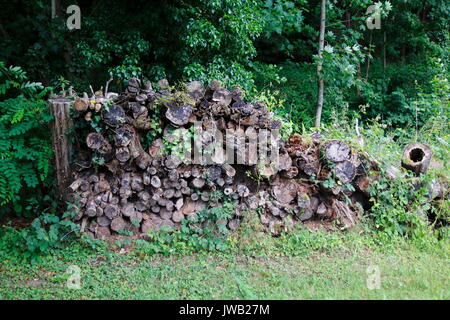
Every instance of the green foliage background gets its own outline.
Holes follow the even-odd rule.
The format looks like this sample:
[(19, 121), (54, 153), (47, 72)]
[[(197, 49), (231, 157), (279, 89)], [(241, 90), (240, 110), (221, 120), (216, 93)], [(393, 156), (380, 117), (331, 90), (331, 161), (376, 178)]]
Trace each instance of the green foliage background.
[[(51, 2), (40, 0), (23, 1), (13, 0), (3, 5), (0, 13), (2, 46), (0, 52), (0, 59), (10, 65), (18, 65), (28, 72), (30, 78), (46, 85), (56, 85), (61, 76), (69, 80), (76, 89), (86, 91), (89, 83), (98, 89), (111, 75), (115, 78), (114, 89), (119, 91), (125, 80), (133, 76), (155, 80), (166, 77), (172, 82), (195, 79), (205, 81), (219, 79), (230, 85), (238, 85), (252, 94), (267, 88), (282, 96), (287, 114), (308, 124), (313, 120), (316, 90), (315, 64), (317, 60), (317, 42), (320, 11), (319, 1), (295, 0), (288, 1), (268, 0), (175, 0), (150, 2), (142, 0), (130, 1), (104, 1), (58, 0), (60, 9), (55, 19), (51, 19)], [(441, 71), (440, 64), (448, 65), (450, 4), (444, 0), (373, 1), (365, 0), (328, 0), (324, 60), (325, 97), (324, 120), (329, 121), (332, 108), (340, 108), (347, 104), (354, 111), (361, 105), (368, 105), (366, 117), (371, 118), (380, 115), (385, 122), (393, 126), (408, 126), (417, 119), (411, 103), (417, 98), (418, 84), (425, 93), (431, 92), (430, 81)], [(82, 22), (80, 30), (68, 30), (64, 23), (68, 16), (63, 9), (72, 4), (80, 5)], [(368, 6), (378, 4), (381, 14), (381, 29), (369, 30), (366, 25)], [(421, 124), (429, 115), (425, 113), (418, 116)]]
[(48, 112), (47, 102), (43, 100), (47, 93), (48, 89), (43, 87), (41, 83), (29, 82), (26, 73), (19, 67), (5, 67), (4, 63), (0, 61), (0, 206), (0, 216), (5, 212), (12, 210), (18, 215), (30, 217), (44, 208), (48, 198), (44, 195), (49, 192), (53, 183), (51, 179), (51, 161), (53, 154), (49, 132), (49, 122), (52, 118)]

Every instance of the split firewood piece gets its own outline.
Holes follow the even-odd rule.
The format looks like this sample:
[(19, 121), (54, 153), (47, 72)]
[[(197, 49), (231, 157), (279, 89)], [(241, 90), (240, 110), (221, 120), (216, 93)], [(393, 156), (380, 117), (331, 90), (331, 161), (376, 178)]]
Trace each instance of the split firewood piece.
[(161, 209), (160, 206), (156, 205), (152, 206), (151, 206), (150, 210), (154, 213), (159, 213)]
[(216, 181), (216, 182), (219, 187), (223, 187), (225, 184), (225, 180), (222, 178), (218, 178)]
[(153, 95), (154, 93), (152, 85), (150, 81), (146, 81), (145, 83), (144, 81), (144, 92), (148, 95)]
[(133, 174), (133, 176), (131, 182), (131, 189), (137, 192), (141, 191), (145, 188), (144, 187), (143, 181), (141, 176), (137, 174)]
[(106, 154), (110, 152), (111, 152), (112, 148), (109, 142), (102, 134), (94, 132), (87, 134), (86, 141), (86, 143), (89, 148), (98, 152), (101, 154)]
[(123, 163), (127, 161), (131, 158), (131, 154), (128, 148), (126, 147), (118, 147), (120, 148), (116, 148), (116, 159), (121, 163)]
[(202, 171), (197, 167), (193, 167), (191, 170), (191, 176), (195, 178), (201, 177), (202, 173)]
[(165, 208), (162, 208), (159, 214), (160, 214), (160, 217), (165, 220), (168, 220), (172, 218), (173, 213), (172, 211)]
[(95, 217), (97, 214), (97, 207), (94, 201), (93, 202), (92, 200), (87, 203), (85, 211), (85, 214), (90, 217)]
[(317, 197), (313, 196), (310, 197), (306, 194), (302, 194), (298, 196), (298, 205), (302, 210), (299, 211), (303, 213), (299, 216), (301, 221), (305, 221), (311, 219), (316, 212), (318, 208), (319, 203), (319, 199)]
[(145, 170), (151, 162), (152, 161), (151, 157), (147, 152), (143, 151), (135, 160), (136, 165), (140, 168), (140, 169)]
[(279, 208), (271, 202), (267, 202), (266, 205), (267, 208), (269, 213), (273, 216), (281, 216), (282, 214), (282, 209)]
[(189, 186), (188, 185), (188, 184), (187, 180), (183, 179), (179, 179), (178, 182), (181, 187), (181, 188)]
[(210, 101), (214, 92), (219, 90), (222, 89), (222, 84), (220, 81), (216, 80), (212, 80), (209, 84), (206, 90), (205, 95), (205, 99), (209, 100)]
[(327, 212), (328, 210), (324, 203), (323, 202), (319, 204), (317, 210), (316, 209), (316, 214), (321, 217), (325, 217), (327, 216)]
[(69, 187), (68, 187), (70, 191), (75, 192), (76, 192), (81, 185), (84, 180), (81, 178), (79, 178), (77, 179), (71, 183)]
[(141, 81), (137, 78), (132, 78), (128, 80), (127, 91), (127, 92), (131, 93), (136, 94), (140, 91), (141, 83)]
[(138, 201), (137, 200), (134, 204), (136, 210), (141, 212), (146, 211), (149, 209), (149, 202)]
[(103, 193), (110, 190), (111, 188), (110, 184), (109, 183), (105, 178), (104, 176), (105, 175), (101, 176), (98, 182), (94, 184), (93, 191), (96, 194)]
[(138, 198), (144, 202), (145, 203), (149, 202), (151, 198), (150, 194), (148, 194), (150, 193), (146, 191), (142, 191), (138, 193)]
[(145, 173), (147, 172), (143, 173), (142, 179), (143, 183), (145, 186), (150, 185), (151, 180), (151, 176), (147, 173)]
[(132, 108), (133, 112), (132, 115), (133, 117), (136, 121), (138, 123), (142, 121), (149, 121), (148, 114), (148, 110), (145, 106), (138, 104), (140, 103), (135, 103)]
[(278, 158), (278, 168), (280, 171), (283, 170), (287, 171), (288, 170), (292, 167), (292, 160), (290, 156), (286, 153), (287, 154), (280, 154)]
[(350, 183), (355, 177), (356, 173), (356, 169), (352, 162), (351, 162), (347, 160), (337, 163), (333, 169), (334, 174), (337, 176), (340, 181), (344, 184)]
[(433, 154), (430, 147), (423, 143), (419, 142), (417, 143), (413, 143), (407, 146), (404, 150), (401, 163), (402, 167), (406, 169), (411, 171), (417, 175), (424, 173), (426, 173), (429, 167)]
[(162, 219), (158, 216), (155, 214), (150, 214), (148, 219), (145, 221), (144, 222), (141, 227), (141, 231), (144, 233), (147, 233), (151, 231), (157, 231), (160, 227), (162, 223)]
[(176, 223), (177, 223), (181, 222), (184, 218), (184, 214), (179, 210), (178, 210), (174, 212), (172, 216), (172, 220)]
[(182, 126), (187, 124), (192, 114), (193, 110), (192, 106), (186, 103), (181, 106), (179, 105), (169, 106), (165, 114), (166, 117), (173, 125), (178, 126)]
[(231, 103), (232, 97), (231, 93), (228, 90), (224, 89), (218, 89), (220, 90), (215, 90), (212, 96), (212, 100), (220, 105), (224, 106), (228, 106)]
[[(148, 97), (146, 94), (142, 93), (137, 95), (136, 95), (135, 99), (137, 103), (142, 104), (140, 105), (145, 105), (146, 101), (147, 101)], [(146, 107), (145, 109), (147, 110)]]
[(132, 134), (132, 138), (128, 147), (132, 158), (135, 159), (142, 155), (146, 153), (142, 147), (140, 142), (139, 135), (136, 131), (135, 129), (130, 126), (128, 126), (128, 131), (129, 129)]
[(97, 217), (96, 221), (99, 226), (103, 227), (107, 227), (111, 224), (111, 220), (108, 217), (104, 216), (99, 216), (101, 217)]
[(126, 186), (128, 187), (122, 187), (119, 189), (119, 193), (121, 200), (127, 199), (132, 196), (133, 192), (130, 187), (131, 186)]
[(181, 159), (177, 156), (173, 155), (168, 155), (165, 160), (164, 163), (165, 167), (168, 169), (175, 169), (182, 163)]
[(176, 210), (181, 210), (181, 208), (182, 208), (184, 204), (184, 200), (183, 198), (179, 198), (175, 203), (175, 206)]
[(110, 226), (111, 230), (118, 232), (121, 230), (126, 230), (129, 225), (124, 219), (120, 217), (117, 217), (113, 219)]
[(165, 188), (170, 188), (172, 187), (172, 183), (168, 178), (164, 178), (160, 181), (162, 181), (162, 187)]
[(134, 204), (130, 203), (126, 204), (127, 205), (122, 206), (121, 211), (122, 215), (126, 217), (131, 217), (135, 215), (135, 208)]
[(102, 113), (102, 117), (104, 122), (108, 125), (112, 127), (116, 127), (126, 122), (126, 116), (125, 112), (121, 106), (119, 105), (113, 104), (107, 108), (103, 108)]
[(175, 169), (173, 169), (168, 172), (168, 177), (170, 181), (178, 181), (179, 177), (179, 174), (177, 170)]
[(194, 214), (198, 211), (202, 210), (206, 208), (206, 202), (200, 200), (196, 201), (193, 201), (189, 199), (187, 199), (184, 204), (181, 210), (184, 215), (189, 215), (187, 216)]
[(191, 200), (193, 201), (197, 201), (199, 199), (199, 195), (196, 193), (192, 193), (190, 196)]
[(167, 189), (165, 189), (163, 194), (164, 198), (169, 199), (173, 198), (175, 193), (175, 190), (171, 188)]
[(74, 109), (79, 112), (82, 112), (87, 110), (88, 108), (88, 103), (81, 98), (78, 98), (74, 103)]
[(316, 160), (309, 161), (312, 159), (310, 159), (302, 156), (301, 158), (296, 159), (296, 164), (300, 170), (302, 170), (306, 175), (311, 176), (318, 173), (320, 168), (320, 162)]
[(338, 220), (343, 224), (343, 229), (347, 229), (355, 225), (356, 223), (357, 217), (355, 213), (348, 207), (348, 205), (343, 202), (336, 199), (333, 199), (332, 205), (332, 209)]
[(160, 188), (162, 184), (161, 185), (161, 181), (159, 177), (157, 176), (152, 176), (150, 182), (151, 185), (156, 188)]
[(351, 149), (348, 144), (342, 141), (338, 140), (330, 140), (325, 142), (321, 148), (323, 155), (325, 159), (331, 162), (339, 162), (347, 160), (349, 160), (351, 156)]
[(84, 192), (90, 191), (91, 187), (90, 183), (86, 180), (81, 181), (80, 190)]
[(272, 189), (272, 194), (277, 201), (284, 204), (288, 204), (292, 202), (296, 196), (298, 191), (298, 187), (296, 183), (291, 180), (281, 180), (279, 184), (275, 185)]
[(240, 124), (244, 126), (253, 126), (257, 125), (260, 120), (258, 116), (255, 114), (251, 114), (247, 116), (244, 116), (246, 117), (240, 119)]
[(250, 191), (247, 186), (239, 184), (236, 188), (236, 192), (238, 193), (239, 197), (244, 198), (248, 197), (250, 193)]
[(220, 178), (222, 172), (221, 167), (215, 165), (211, 165), (213, 166), (209, 166), (206, 170), (203, 171), (203, 176), (206, 180), (211, 181), (215, 181)]
[(124, 127), (119, 128), (113, 132), (115, 132), (114, 140), (117, 147), (125, 147), (129, 145), (133, 138), (134, 131), (129, 129), (130, 128), (126, 126)]
[(240, 88), (233, 88), (231, 91), (232, 100), (236, 102), (238, 101), (242, 101), (243, 97), (244, 94)]
[(202, 189), (205, 184), (205, 179), (201, 178), (194, 178), (191, 183), (192, 187), (198, 189)]
[(153, 166), (149, 166), (147, 169), (147, 173), (152, 176), (157, 174), (158, 170), (154, 167)]
[(184, 195), (190, 195), (191, 193), (191, 192), (190, 188), (186, 186), (187, 187), (182, 187), (180, 190), (183, 196)]
[(230, 165), (231, 164), (226, 163), (222, 165), (222, 170), (224, 170), (225, 174), (229, 177), (234, 177), (236, 173), (236, 172), (235, 168)]
[(200, 81), (194, 81), (190, 82), (186, 85), (187, 93), (193, 98), (197, 100), (199, 100), (203, 98), (205, 94), (205, 89), (203, 85)]
[(119, 209), (116, 205), (110, 204), (108, 205), (107, 205), (103, 211), (104, 211), (105, 217), (106, 215), (109, 219), (113, 219), (120, 215), (120, 213)]
[[(135, 119), (130, 119), (130, 122), (133, 127), (140, 130), (151, 130), (153, 121), (150, 117), (140, 116), (139, 116)], [(158, 122), (159, 123), (160, 123), (159, 119)]]
[(88, 177), (87, 181), (88, 179), (88, 182), (93, 183), (98, 183), (99, 181), (99, 176), (96, 174), (92, 174)]

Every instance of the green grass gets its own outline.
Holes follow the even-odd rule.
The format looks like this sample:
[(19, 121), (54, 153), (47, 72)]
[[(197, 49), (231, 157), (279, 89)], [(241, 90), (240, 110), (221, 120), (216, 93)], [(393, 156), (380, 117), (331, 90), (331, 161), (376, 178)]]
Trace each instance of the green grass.
[[(254, 253), (239, 254), (235, 252), (221, 253), (201, 253), (184, 256), (150, 256), (137, 249), (131, 251), (103, 249), (92, 251), (76, 243), (63, 250), (55, 251), (54, 255), (46, 257), (40, 262), (32, 265), (27, 263), (8, 260), (8, 254), (0, 252), (0, 299), (7, 299), (450, 299), (450, 289), (449, 246), (448, 242), (422, 247), (403, 241), (383, 247), (358, 235), (353, 234), (334, 241), (335, 246), (325, 249), (308, 249), (302, 250), (288, 249), (283, 256), (273, 244), (290, 243), (287, 238), (260, 244), (274, 246)], [(65, 270), (71, 265), (77, 265), (81, 270), (81, 289), (70, 289), (66, 286), (68, 275)], [(381, 274), (381, 289), (368, 290), (367, 283), (367, 266), (378, 266)]]

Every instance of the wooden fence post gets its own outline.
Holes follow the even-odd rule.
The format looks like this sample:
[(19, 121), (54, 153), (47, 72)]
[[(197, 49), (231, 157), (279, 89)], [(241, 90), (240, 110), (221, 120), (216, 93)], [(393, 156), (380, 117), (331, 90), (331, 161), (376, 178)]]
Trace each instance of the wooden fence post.
[(54, 121), (52, 123), (52, 135), (53, 147), (55, 155), (55, 167), (58, 186), (58, 191), (60, 198), (64, 200), (66, 199), (68, 183), (69, 183), (71, 175), (70, 165), (72, 146), (67, 133), (73, 126), (73, 122), (70, 117), (70, 106), (73, 101), (63, 98), (49, 99), (51, 111), (51, 113), (54, 117)]

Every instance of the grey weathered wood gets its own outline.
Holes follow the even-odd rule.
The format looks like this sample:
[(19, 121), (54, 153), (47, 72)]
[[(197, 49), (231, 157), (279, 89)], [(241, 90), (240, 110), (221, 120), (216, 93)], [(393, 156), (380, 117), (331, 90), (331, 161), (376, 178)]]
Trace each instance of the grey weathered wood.
[(70, 116), (70, 106), (72, 101), (66, 99), (58, 98), (49, 100), (51, 113), (54, 118), (51, 125), (52, 127), (52, 132), (53, 148), (55, 156), (55, 169), (58, 187), (58, 191), (61, 198), (64, 199), (67, 197), (67, 187), (71, 179), (71, 170), (70, 165), (72, 150), (73, 148), (69, 138), (68, 133), (73, 127), (73, 122)]

